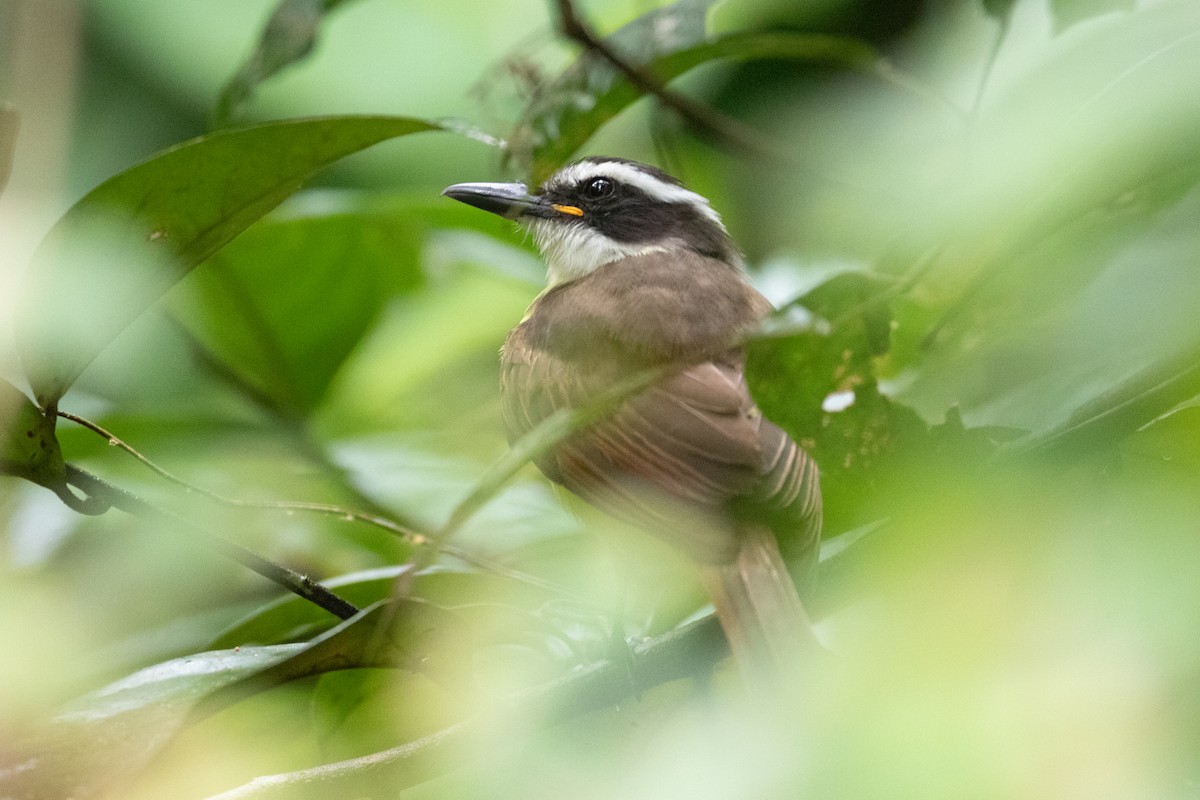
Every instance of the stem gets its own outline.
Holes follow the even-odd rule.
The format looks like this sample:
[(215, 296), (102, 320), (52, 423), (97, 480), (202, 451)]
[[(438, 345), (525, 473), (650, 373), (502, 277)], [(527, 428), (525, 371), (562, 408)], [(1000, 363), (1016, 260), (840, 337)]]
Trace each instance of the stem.
[(415, 563), (418, 569), (430, 563), (437, 553), (445, 549), (446, 543), (476, 512), (493, 499), (503, 486), (521, 469), (535, 458), (582, 427), (595, 421), (627, 399), (649, 387), (670, 372), (669, 368), (656, 367), (638, 372), (618, 381), (587, 404), (577, 409), (561, 409), (543, 419), (531, 430), (514, 443), (506, 453), (490, 467), (468, 496), (455, 507), (447, 521), (429, 536), (429, 545)]
[(217, 536), (178, 515), (154, 505), (134, 494), (107, 482), (69, 463), (66, 467), (68, 485), (76, 487), (87, 495), (82, 503), (102, 503), (130, 514), (163, 524), (165, 530), (173, 532), (182, 527), (199, 536), (180, 537), (190, 542), (198, 542), (209, 549), (235, 561), (288, 590), (313, 603), (341, 619), (348, 619), (358, 613), (359, 609), (318, 582), (272, 561), (240, 545)]
[[(57, 415), (82, 426), (105, 438), (109, 444), (124, 451), (162, 478), (191, 492), (228, 506), (290, 512), (296, 511), (336, 517), (346, 520), (368, 524), (396, 535), (415, 547), (423, 547), (429, 544), (429, 536), (377, 513), (365, 512), (338, 505), (301, 501), (254, 501), (230, 497), (188, 482), (153, 461), (129, 444), (97, 423), (69, 412), (58, 410)], [(457, 547), (443, 545), (432, 549), (436, 552), (440, 551), (487, 572), (573, 597), (573, 593), (563, 587), (478, 556)], [(64, 487), (60, 491), (56, 491), (66, 504), (80, 513), (91, 514), (103, 513), (109, 507), (99, 498), (80, 498)], [(309, 453), (319, 466), (336, 470), (333, 466)], [(338, 481), (341, 488), (351, 491), (342, 481)]]
[[(715, 614), (705, 618), (633, 648), (630, 660), (614, 659), (601, 662), (546, 685), (521, 693), (513, 700), (538, 727), (545, 728), (624, 701), (652, 687), (675, 680), (706, 674), (729, 651)], [(461, 754), (474, 743), (495, 747), (495, 742), (481, 742), (479, 737), (487, 735), (487, 725), (465, 720), (410, 743), (357, 758), (287, 773), (262, 776), (208, 800), (264, 800), (268, 798), (310, 798), (374, 796), (383, 785), (392, 794), (438, 776), (461, 762)]]
[(662, 105), (674, 111), (694, 126), (748, 154), (777, 160), (792, 161), (791, 157), (780, 147), (753, 128), (670, 89), (655, 77), (633, 65), (593, 32), (574, 7), (572, 0), (556, 0), (559, 17), (559, 29), (564, 36), (608, 62), (642, 93), (654, 96)]

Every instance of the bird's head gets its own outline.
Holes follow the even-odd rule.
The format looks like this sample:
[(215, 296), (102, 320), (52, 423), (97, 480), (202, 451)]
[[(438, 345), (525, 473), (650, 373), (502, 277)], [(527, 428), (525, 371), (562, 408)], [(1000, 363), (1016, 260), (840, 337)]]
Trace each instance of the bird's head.
[(741, 259), (718, 215), (704, 197), (687, 189), (682, 183), (653, 166), (611, 157), (589, 157), (559, 169), (534, 193), (521, 183), (461, 183), (446, 188), (443, 195), (516, 221), (529, 228), (546, 261), (550, 286), (581, 278), (603, 265), (630, 256), (686, 248), (740, 267)]

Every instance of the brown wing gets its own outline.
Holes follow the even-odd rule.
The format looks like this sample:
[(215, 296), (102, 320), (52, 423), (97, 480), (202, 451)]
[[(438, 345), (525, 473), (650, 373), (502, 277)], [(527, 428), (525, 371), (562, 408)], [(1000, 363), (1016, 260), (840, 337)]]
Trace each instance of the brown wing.
[(508, 336), (502, 358), (503, 409), (510, 439), (518, 438), (559, 408), (579, 408), (623, 377), (646, 367), (677, 366), (678, 371), (624, 403), (604, 419), (578, 432), (537, 461), (548, 477), (615, 515), (634, 521), (680, 546), (696, 560), (719, 563), (731, 561), (739, 548), (739, 518), (767, 511), (772, 528), (781, 521), (809, 540), (819, 527), (820, 509), (815, 466), (781, 430), (762, 418), (745, 385), (742, 352), (730, 347), (769, 311), (770, 305), (730, 263), (682, 250), (626, 258), (604, 266), (581, 279), (549, 289), (535, 302), (528, 317)]
[[(698, 562), (721, 563), (733, 560), (740, 545), (738, 518), (765, 507), (773, 518), (781, 515), (793, 521), (789, 534), (815, 541), (820, 526), (820, 504), (815, 465), (779, 428), (763, 418), (747, 391), (739, 353), (686, 367), (621, 405), (604, 419), (576, 433), (538, 461), (540, 468), (553, 480), (615, 516), (632, 521), (679, 546)], [(542, 351), (524, 351), (519, 355), (508, 349), (503, 370), (504, 415), (511, 439), (518, 438), (557, 408), (578, 406), (613, 380), (598, 363), (588, 372)]]

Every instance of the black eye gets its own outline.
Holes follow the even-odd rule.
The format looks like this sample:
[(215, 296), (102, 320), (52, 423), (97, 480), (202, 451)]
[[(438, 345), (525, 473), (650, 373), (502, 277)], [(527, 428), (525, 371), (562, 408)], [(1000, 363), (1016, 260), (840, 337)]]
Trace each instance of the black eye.
[(583, 187), (582, 192), (584, 196), (590, 199), (598, 199), (612, 194), (615, 188), (614, 182), (605, 178), (595, 178), (590, 181)]

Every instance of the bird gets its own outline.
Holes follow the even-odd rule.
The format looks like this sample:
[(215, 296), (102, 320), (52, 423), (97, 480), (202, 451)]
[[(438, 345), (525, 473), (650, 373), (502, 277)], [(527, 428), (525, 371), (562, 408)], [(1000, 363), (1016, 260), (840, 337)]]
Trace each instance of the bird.
[(623, 158), (590, 156), (561, 167), (533, 191), (522, 183), (458, 183), (443, 190), (445, 196), (517, 222), (530, 233), (546, 264), (547, 283), (501, 348), (501, 411), (508, 441), (515, 442), (557, 411), (584, 409), (620, 382), (643, 373), (652, 381), (534, 458), (544, 476), (611, 515), (631, 522), (682, 551), (694, 564), (714, 606), (736, 662), (751, 680), (776, 674), (814, 642), (806, 607), (781, 554), (777, 537), (789, 537), (792, 551), (804, 554), (795, 570), (803, 593), (811, 593), (822, 522), (819, 469), (809, 454), (759, 410), (746, 385), (744, 342), (774, 309), (750, 283), (742, 255), (709, 201), (657, 167)]

